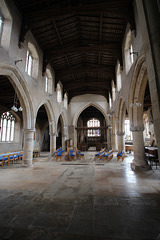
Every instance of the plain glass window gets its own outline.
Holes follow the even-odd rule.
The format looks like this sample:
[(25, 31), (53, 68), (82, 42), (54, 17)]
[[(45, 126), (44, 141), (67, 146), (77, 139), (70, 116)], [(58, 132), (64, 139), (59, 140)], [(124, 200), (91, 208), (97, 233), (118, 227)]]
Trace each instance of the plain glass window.
[(29, 49), (27, 52), (26, 61), (26, 71), (30, 77), (32, 74), (32, 70), (33, 58), (30, 52), (29, 53)]
[(15, 119), (12, 114), (8, 113), (10, 112), (6, 112), (2, 114), (1, 117), (1, 121), (0, 136), (0, 141), (13, 141), (14, 137), (14, 133)]

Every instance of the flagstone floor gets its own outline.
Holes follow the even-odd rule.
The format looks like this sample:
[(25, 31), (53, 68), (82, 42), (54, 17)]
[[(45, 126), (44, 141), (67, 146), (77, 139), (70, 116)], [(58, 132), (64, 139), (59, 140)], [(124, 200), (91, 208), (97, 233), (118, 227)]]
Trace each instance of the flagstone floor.
[(144, 172), (138, 173), (132, 171), (130, 167), (133, 158), (133, 154), (128, 154), (124, 161), (117, 161), (116, 154), (110, 162), (106, 162), (95, 160), (95, 152), (90, 151), (85, 153), (85, 159), (70, 162), (65, 160), (65, 155), (62, 161), (56, 162), (55, 157), (48, 157), (49, 153), (41, 153), (41, 157), (34, 159), (32, 168), (23, 168), (20, 162), (13, 165), (0, 167), (0, 240), (6, 239), (15, 240), (82, 240), (157, 240), (160, 233), (160, 167)]

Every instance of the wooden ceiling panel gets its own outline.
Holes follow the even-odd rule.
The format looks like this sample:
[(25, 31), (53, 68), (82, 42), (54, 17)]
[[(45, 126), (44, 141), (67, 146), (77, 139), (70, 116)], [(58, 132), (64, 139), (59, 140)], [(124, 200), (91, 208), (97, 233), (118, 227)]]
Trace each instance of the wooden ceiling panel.
[[(20, 41), (23, 41), (25, 37), (25, 30), (28, 29), (32, 32), (43, 51), (48, 63), (50, 63), (55, 72), (56, 83), (60, 80), (65, 87), (65, 91), (68, 91), (70, 101), (73, 96), (89, 93), (101, 94), (102, 95), (108, 97), (110, 90), (111, 80), (115, 78), (115, 69), (118, 59), (122, 64), (122, 52), (121, 47), (124, 36), (127, 23), (129, 23), (133, 30), (135, 26), (133, 16), (132, 0), (60, 0), (33, 0), (35, 1), (27, 0), (13, 0), (22, 15), (24, 27), (21, 31)], [(104, 85), (105, 87), (107, 81), (107, 87), (104, 92)], [(95, 85), (99, 85), (96, 89)]]

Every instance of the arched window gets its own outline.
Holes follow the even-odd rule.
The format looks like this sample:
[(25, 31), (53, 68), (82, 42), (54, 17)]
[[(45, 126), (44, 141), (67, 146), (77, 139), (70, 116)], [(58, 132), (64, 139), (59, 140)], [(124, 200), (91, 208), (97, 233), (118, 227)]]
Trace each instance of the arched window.
[(25, 70), (29, 76), (31, 76), (35, 79), (37, 79), (38, 75), (38, 64), (39, 64), (37, 51), (36, 50), (33, 44), (29, 43), (28, 42), (28, 46), (26, 58), (26, 65)]
[(0, 44), (7, 52), (9, 49), (11, 36), (12, 28), (12, 18), (9, 10), (6, 4), (6, 1), (5, 0), (1, 0), (0, 3)]
[(50, 69), (47, 68), (46, 70), (45, 83), (45, 92), (49, 92), (48, 93), (52, 94), (52, 89), (53, 83), (52, 85), (53, 81), (52, 76)]
[(121, 69), (120, 64), (118, 61), (117, 68), (117, 72), (116, 70), (117, 74), (116, 72), (117, 84), (117, 91), (119, 92), (122, 86), (121, 73)]
[(89, 120), (87, 123), (87, 127), (92, 129), (88, 129), (88, 137), (94, 137), (98, 136), (98, 138), (101, 134), (100, 135), (100, 130), (98, 129), (94, 129), (93, 128), (97, 128), (100, 127), (100, 121), (96, 119), (92, 118), (94, 119)]
[(126, 72), (127, 74), (130, 69), (134, 61), (133, 54), (133, 48), (131, 42), (132, 37), (131, 30), (129, 29), (126, 36), (124, 50), (125, 62), (125, 66)]
[(13, 141), (14, 139), (14, 134), (15, 118), (8, 112), (6, 112), (2, 114), (1, 117), (1, 121), (0, 136), (0, 141)]
[(68, 104), (68, 97), (66, 92), (64, 95), (64, 108), (68, 109), (67, 108)]
[(57, 102), (60, 103), (62, 102), (62, 91), (60, 83), (58, 83), (57, 86)]
[(25, 70), (28, 74), (30, 77), (32, 74), (33, 61), (33, 57), (30, 51), (28, 50), (27, 49), (26, 63), (26, 70)]

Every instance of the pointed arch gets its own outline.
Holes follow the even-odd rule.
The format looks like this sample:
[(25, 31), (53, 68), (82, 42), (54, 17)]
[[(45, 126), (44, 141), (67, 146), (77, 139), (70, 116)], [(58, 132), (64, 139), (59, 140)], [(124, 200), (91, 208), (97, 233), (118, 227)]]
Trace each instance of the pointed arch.
[(32, 102), (33, 102), (27, 85), (25, 81), (25, 80), (17, 69), (17, 68), (8, 64), (2, 63), (0, 63), (0, 74), (5, 76), (8, 78), (16, 92), (21, 105), (23, 109), (22, 113), (23, 115), (23, 128), (26, 129), (34, 129), (34, 110)]
[(106, 114), (104, 109), (98, 104), (97, 104), (90, 102), (91, 103), (84, 104), (79, 111), (78, 113), (77, 111), (77, 115), (76, 113), (73, 119), (73, 125), (76, 126), (77, 126), (77, 122), (80, 115), (84, 110), (91, 106), (92, 106), (98, 109), (103, 115), (108, 126), (109, 120), (107, 114)]
[[(129, 111), (129, 115), (130, 121), (132, 126), (143, 126), (143, 106), (145, 91), (147, 83), (148, 78), (147, 75), (147, 69), (146, 65), (145, 58), (144, 54), (140, 56), (137, 61), (133, 72), (131, 83), (129, 94), (129, 105), (128, 107)], [(140, 104), (141, 102), (142, 106), (138, 108), (136, 105), (137, 100)]]
[[(36, 110), (35, 116), (37, 116), (38, 111), (43, 104), (44, 106), (48, 117), (49, 127), (50, 133), (55, 133), (56, 131), (56, 121), (54, 111), (51, 103), (48, 99), (44, 99), (39, 105)], [(36, 121), (36, 118), (35, 119)]]
[(116, 113), (116, 120), (114, 121), (117, 121), (117, 131), (120, 132), (124, 132), (124, 126), (126, 111), (126, 105), (124, 100), (121, 96), (118, 100), (118, 103)]

